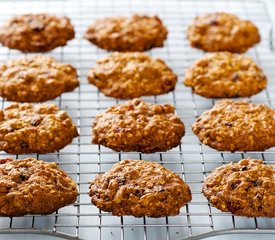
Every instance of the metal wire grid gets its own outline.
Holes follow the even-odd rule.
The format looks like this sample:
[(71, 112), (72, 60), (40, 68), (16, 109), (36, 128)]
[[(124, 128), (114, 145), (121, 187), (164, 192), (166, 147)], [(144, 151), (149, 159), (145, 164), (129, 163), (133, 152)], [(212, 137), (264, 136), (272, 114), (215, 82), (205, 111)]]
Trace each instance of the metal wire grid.
[[(1, 14), (0, 18), (1, 22), (16, 14), (31, 12), (47, 12), (59, 15), (66, 15), (71, 18), (77, 33), (76, 38), (65, 47), (56, 49), (49, 54), (61, 61), (71, 63), (78, 69), (81, 82), (80, 88), (71, 93), (67, 93), (52, 101), (68, 112), (78, 126), (80, 136), (69, 146), (57, 153), (44, 155), (20, 155), (15, 158), (22, 158), (30, 156), (49, 161), (55, 161), (78, 183), (79, 195), (77, 202), (70, 206), (61, 209), (54, 214), (45, 216), (30, 216), (11, 218), (0, 218), (0, 233), (35, 233), (59, 236), (68, 239), (178, 239), (190, 238), (197, 239), (208, 236), (230, 233), (275, 233), (275, 219), (235, 217), (228, 213), (222, 213), (208, 203), (201, 193), (202, 180), (217, 166), (249, 156), (262, 159), (267, 163), (275, 163), (273, 148), (263, 152), (238, 153), (218, 152), (200, 143), (196, 136), (192, 133), (191, 126), (197, 116), (214, 105), (214, 100), (206, 99), (193, 94), (190, 89), (183, 86), (182, 81), (185, 68), (204, 53), (191, 48), (185, 38), (186, 28), (194, 16), (208, 12), (221, 11), (233, 12), (242, 17), (253, 20), (260, 28), (262, 39), (261, 44), (247, 52), (264, 70), (268, 77), (268, 86), (266, 90), (249, 99), (254, 102), (263, 103), (275, 108), (275, 84), (274, 80), (275, 74), (273, 67), (275, 63), (275, 55), (271, 48), (271, 22), (265, 5), (259, 1), (186, 1), (175, 0), (165, 1), (137, 1), (125, 0), (89, 1), (81, 1), (8, 1), (0, 2)], [(81, 37), (89, 24), (96, 18), (113, 15), (127, 15), (132, 13), (147, 13), (158, 14), (167, 26), (169, 30), (169, 37), (164, 47), (148, 51), (150, 55), (163, 58), (173, 69), (178, 75), (179, 79), (175, 92), (164, 95), (144, 98), (147, 102), (164, 103), (170, 103), (176, 106), (177, 113), (185, 123), (186, 132), (181, 145), (169, 151), (150, 154), (134, 153), (117, 153), (105, 147), (90, 144), (91, 134), (90, 125), (96, 114), (121, 101), (106, 97), (95, 88), (87, 83), (86, 76), (89, 67), (93, 65), (95, 61), (109, 53), (93, 46)], [(148, 160), (160, 163), (179, 174), (191, 186), (193, 200), (183, 208), (178, 216), (155, 219), (149, 218), (115, 217), (108, 213), (102, 212), (92, 205), (88, 196), (89, 181), (98, 173), (106, 171), (116, 162), (126, 158)], [(0, 61), (20, 57), (22, 53), (2, 47), (0, 51)], [(11, 103), (2, 100), (2, 109)], [(0, 152), (1, 158), (8, 155)]]

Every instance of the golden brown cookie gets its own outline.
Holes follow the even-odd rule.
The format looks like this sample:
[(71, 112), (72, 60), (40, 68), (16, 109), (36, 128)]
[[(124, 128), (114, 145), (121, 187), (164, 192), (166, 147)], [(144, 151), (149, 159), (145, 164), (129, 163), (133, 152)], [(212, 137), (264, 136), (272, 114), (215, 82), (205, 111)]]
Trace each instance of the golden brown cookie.
[(199, 59), (188, 68), (185, 74), (184, 84), (191, 87), (195, 93), (208, 98), (222, 98), (243, 97), (247, 97), (255, 94), (261, 91), (266, 87), (267, 81), (262, 69), (250, 58), (243, 55), (239, 55), (227, 52), (218, 52), (204, 56)]
[(78, 135), (77, 129), (72, 120), (65, 111), (60, 110), (56, 105), (52, 104), (47, 105), (43, 104), (33, 105), (28, 103), (20, 104), (16, 103), (0, 111), (0, 149), (8, 153), (13, 154), (42, 153), (49, 153), (57, 151), (63, 148), (72, 142), (73, 138), (77, 137)]
[(177, 81), (177, 77), (170, 68), (166, 65), (164, 61), (158, 58), (153, 58), (146, 54), (138, 52), (134, 52), (122, 53), (116, 52), (100, 60), (98, 60), (95, 66), (91, 68), (88, 74), (88, 81), (96, 86), (107, 96), (124, 99), (134, 98), (143, 96), (158, 95), (166, 93), (173, 90)]
[(244, 159), (236, 163), (232, 163), (216, 168), (205, 180), (203, 185), (202, 192), (212, 205), (224, 212), (232, 212), (234, 215), (250, 217), (275, 217), (275, 165), (265, 165), (261, 160), (249, 159)]
[(28, 214), (50, 214), (65, 206), (75, 202), (78, 194), (76, 187), (76, 183), (62, 170), (58, 168), (56, 163), (49, 163), (34, 159), (35, 158), (28, 158), (19, 160), (7, 159), (0, 159), (0, 216), (22, 216)]
[(162, 105), (147, 103), (140, 99), (136, 99), (110, 107), (104, 112), (97, 115), (92, 126), (92, 143), (96, 144), (100, 144), (110, 148), (116, 151), (123, 151), (127, 152), (132, 151), (140, 151), (138, 152), (148, 153), (160, 151), (166, 151), (179, 145), (182, 138), (185, 132), (184, 124), (174, 112), (174, 107), (168, 104)]
[(103, 49), (117, 51), (143, 51), (148, 50), (155, 47), (162, 47), (165, 40), (167, 36), (168, 32), (166, 28), (163, 24), (161, 20), (156, 16), (137, 15), (133, 15), (129, 17), (107, 17), (96, 21), (91, 25), (89, 27), (84, 37), (92, 43)]
[(196, 17), (188, 28), (187, 31), (187, 37), (193, 47), (209, 52), (223, 51), (227, 51), (237, 53), (242, 53), (246, 51), (251, 47), (256, 44), (260, 42), (261, 38), (257, 28), (251, 21), (239, 19), (236, 15), (231, 14), (222, 12), (216, 12)]
[(47, 14), (26, 14), (13, 17), (2, 25), (0, 28), (0, 43), (9, 48), (19, 50), (23, 52), (46, 52), (60, 46), (65, 46), (68, 41), (74, 38), (74, 29), (70, 22), (69, 18), (65, 17), (58, 17)]
[(144, 160), (123, 160), (116, 164), (108, 171), (103, 174), (99, 174), (92, 182), (90, 188), (90, 195), (92, 203), (102, 210), (106, 211), (118, 216), (129, 215), (140, 217), (146, 216), (151, 217), (160, 217), (178, 215), (181, 207), (191, 200), (191, 192), (189, 187), (178, 175), (156, 163), (143, 161)]
[(73, 91), (79, 84), (77, 73), (76, 69), (70, 65), (57, 62), (55, 58), (41, 55), (39, 56), (29, 56), (10, 61), (0, 66), (0, 95), (4, 98), (11, 101), (26, 102), (41, 102), (53, 99), (65, 92)]
[(220, 100), (215, 104), (213, 108), (204, 112), (196, 121), (192, 126), (192, 129), (199, 138), (201, 142), (211, 147), (220, 151), (263, 151), (268, 148), (275, 146), (275, 110), (271, 109), (263, 104), (255, 104), (244, 101)]

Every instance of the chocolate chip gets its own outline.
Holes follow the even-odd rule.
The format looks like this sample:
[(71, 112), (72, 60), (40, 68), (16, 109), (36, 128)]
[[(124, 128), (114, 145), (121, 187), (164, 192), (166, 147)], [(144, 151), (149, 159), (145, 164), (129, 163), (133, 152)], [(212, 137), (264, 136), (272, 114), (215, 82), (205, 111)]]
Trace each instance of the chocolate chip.
[(259, 196), (261, 195), (257, 193), (256, 198), (261, 200), (262, 198), (262, 196)]
[(142, 102), (140, 99), (136, 99), (134, 102), (134, 105), (137, 106)]
[(22, 182), (27, 180), (28, 178), (29, 177), (23, 174), (20, 174), (19, 177), (20, 181)]
[(45, 27), (43, 23), (39, 21), (32, 19), (31, 19), (27, 22), (29, 22), (29, 25), (32, 30), (38, 32), (44, 30)]
[(237, 188), (238, 187), (238, 183), (234, 183), (230, 185), (231, 189), (233, 190)]
[(259, 182), (258, 181), (254, 181), (252, 182), (255, 187), (259, 186)]
[(99, 78), (97, 74), (95, 73), (93, 73), (94, 78), (97, 80), (99, 80)]
[(38, 26), (34, 27), (33, 26), (32, 30), (38, 32), (44, 29), (44, 27)]
[(229, 127), (232, 127), (233, 125), (231, 123), (227, 122), (225, 122), (225, 125)]
[(21, 141), (20, 144), (21, 148), (28, 148), (28, 143), (23, 141)]
[(126, 178), (124, 177), (116, 177), (117, 182), (118, 180), (119, 186), (120, 186), (125, 184), (126, 182)]
[(234, 73), (232, 76), (232, 80), (233, 82), (237, 82), (239, 80), (239, 76), (238, 73)]
[(215, 26), (215, 25), (219, 25), (219, 23), (217, 19), (215, 18), (211, 20), (209, 24)]
[(245, 167), (244, 165), (243, 168), (242, 166), (240, 170), (242, 171), (246, 171), (247, 169), (246, 165)]
[(134, 194), (139, 197), (141, 197), (143, 195), (142, 190), (138, 189), (136, 189)]
[(167, 81), (164, 82), (164, 84), (169, 86), (173, 83), (172, 82), (167, 80)]
[(36, 117), (31, 120), (31, 125), (33, 126), (37, 126), (42, 122), (42, 118), (40, 117)]
[(158, 192), (164, 192), (165, 191), (163, 187), (162, 186), (159, 190), (158, 188)]

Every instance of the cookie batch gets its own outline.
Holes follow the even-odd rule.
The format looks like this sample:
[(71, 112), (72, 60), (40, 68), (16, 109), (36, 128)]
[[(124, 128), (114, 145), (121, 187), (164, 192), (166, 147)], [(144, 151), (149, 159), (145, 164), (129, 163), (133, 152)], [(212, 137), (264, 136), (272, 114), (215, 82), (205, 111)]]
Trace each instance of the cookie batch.
[(12, 49), (16, 49), (25, 52), (46, 52), (54, 49), (61, 46), (65, 46), (69, 40), (73, 39), (75, 35), (74, 29), (71, 23), (69, 18), (65, 17), (57, 17), (52, 15), (46, 14), (27, 14), (23, 15), (15, 16), (3, 24), (0, 28), (0, 43), (5, 46)]
[(258, 93), (265, 89), (267, 84), (267, 79), (261, 68), (250, 58), (243, 55), (239, 55), (228, 52), (216, 52), (214, 53), (205, 55), (192, 64), (185, 72), (184, 84), (189, 87), (191, 87), (193, 92), (201, 96), (208, 98), (226, 98), (249, 97)]
[(9, 61), (1, 65), (0, 66), (0, 95), (4, 98), (10, 101), (23, 102), (42, 102), (53, 99), (59, 96), (63, 93), (73, 91), (79, 84), (77, 72), (75, 68), (68, 64), (59, 63), (55, 58), (42, 55), (38, 55), (36, 56), (29, 56)]
[(49, 214), (55, 212), (60, 208), (75, 202), (78, 194), (76, 184), (63, 170), (59, 169), (56, 163), (49, 163), (32, 158), (15, 160), (11, 159), (0, 159), (0, 184), (1, 188), (0, 197), (0, 216), (22, 216), (28, 214)]
[(117, 163), (108, 171), (103, 174), (99, 175), (91, 182), (89, 195), (91, 196), (91, 202), (104, 211), (112, 212), (112, 214), (117, 216), (130, 215), (137, 217), (141, 217), (145, 216), (152, 217), (158, 217), (171, 216), (179, 214), (179, 209), (191, 200), (191, 192), (189, 186), (176, 174), (156, 163), (139, 160), (124, 160)]
[(203, 185), (202, 192), (212, 205), (224, 212), (230, 212), (237, 216), (256, 217), (275, 217), (275, 207), (274, 203), (275, 199), (275, 164), (271, 165), (263, 164), (262, 160), (250, 159), (242, 159), (241, 161), (227, 164), (216, 168), (205, 180)]
[(235, 15), (227, 13), (221, 12), (217, 12), (215, 13), (211, 13), (201, 16), (196, 17), (193, 21), (189, 26), (187, 30), (187, 37), (190, 42), (191, 46), (209, 52), (226, 51), (234, 53), (242, 53), (246, 52), (249, 48), (256, 44), (260, 42), (261, 38), (257, 27), (250, 21), (241, 19)]
[(88, 40), (92, 43), (99, 47), (103, 49), (114, 51), (126, 52), (141, 51), (145, 51), (151, 49), (155, 47), (162, 47), (167, 37), (168, 32), (166, 27), (163, 24), (161, 20), (158, 16), (135, 15), (128, 17), (109, 17), (97, 20), (89, 26), (84, 36)]
[(202, 143), (220, 151), (229, 151), (233, 152), (238, 151), (262, 151), (275, 146), (275, 110), (263, 104), (255, 104), (244, 101), (221, 100), (216, 103), (212, 109), (206, 111), (198, 118), (196, 120), (192, 127), (193, 132), (198, 136)]
[(157, 58), (153, 58), (146, 54), (138, 52), (115, 52), (110, 55), (97, 61), (95, 66), (90, 69), (88, 73), (88, 81), (99, 89), (104, 95), (120, 99), (131, 99), (146, 96), (161, 95), (174, 90), (178, 78), (162, 59)]
[(29, 103), (15, 103), (0, 111), (0, 149), (11, 154), (17, 154), (40, 153), (38, 154), (51, 153), (57, 151), (63, 148), (67, 145), (71, 143), (74, 138), (78, 136), (78, 132), (76, 127), (72, 120), (65, 111), (60, 110), (55, 104), (41, 104), (33, 105)]
[[(178, 77), (162, 59), (148, 55), (142, 52), (159, 47), (163, 47), (168, 36), (168, 29), (158, 16), (140, 15), (136, 14), (131, 16), (106, 17), (95, 21), (89, 25), (83, 37), (95, 46), (113, 52), (97, 61), (88, 71), (86, 79), (107, 97), (118, 99), (129, 99), (126, 102), (112, 106), (97, 115), (91, 124), (92, 144), (98, 144), (119, 152), (135, 152), (144, 153), (165, 152), (180, 145), (186, 127), (171, 104), (155, 104), (146, 102), (139, 97), (167, 94), (175, 89)], [(10, 154), (51, 153), (61, 150), (72, 142), (78, 135), (77, 127), (67, 113), (53, 104), (41, 103), (56, 98), (67, 92), (74, 91), (79, 85), (77, 70), (72, 65), (59, 62), (52, 57), (43, 55), (31, 55), (9, 61), (0, 65), (0, 96), (9, 101), (17, 102), (0, 111), (0, 150)], [(250, 20), (244, 20), (233, 14), (218, 12), (196, 17), (188, 27), (186, 36), (192, 47), (211, 53), (200, 58), (187, 68), (183, 82), (186, 87), (191, 87), (192, 92), (206, 98), (226, 98), (249, 97), (258, 93), (267, 87), (267, 79), (262, 69), (250, 58), (242, 54), (261, 40), (257, 27)], [(179, 215), (181, 207), (185, 206), (192, 198), (190, 187), (175, 173), (157, 163), (141, 160), (126, 159), (114, 164), (110, 170), (96, 176), (90, 183), (89, 194), (92, 204), (102, 210), (117, 216), (131, 215), (135, 217), (161, 217)], [(49, 214), (76, 201), (78, 194), (76, 184), (57, 164), (31, 158), (13, 160), (8, 158), (0, 160), (0, 216), (20, 216), (28, 214)], [(222, 99), (196, 119), (192, 126), (193, 131), (202, 143), (219, 151), (262, 151), (275, 146), (275, 111), (264, 104), (256, 104), (241, 100)], [(217, 168), (204, 180), (202, 192), (211, 204), (223, 212), (230, 212), (235, 215), (250, 217), (275, 217), (275, 165), (266, 165), (260, 160), (246, 158)], [(65, 45), (75, 37), (74, 28), (68, 17), (59, 17), (47, 14), (26, 14), (11, 18), (0, 27), (0, 43), (4, 46), (27, 53), (43, 53)]]

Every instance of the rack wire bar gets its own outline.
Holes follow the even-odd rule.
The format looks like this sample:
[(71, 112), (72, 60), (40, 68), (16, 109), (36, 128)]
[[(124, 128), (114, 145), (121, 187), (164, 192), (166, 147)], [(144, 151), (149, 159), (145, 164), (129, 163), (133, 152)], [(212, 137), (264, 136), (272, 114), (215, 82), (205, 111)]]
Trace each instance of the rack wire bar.
[[(275, 163), (275, 147), (263, 152), (238, 152), (234, 153), (226, 152), (219, 152), (201, 144), (191, 129), (191, 125), (202, 112), (212, 107), (216, 100), (208, 99), (193, 94), (189, 88), (184, 87), (182, 82), (185, 68), (204, 53), (199, 50), (191, 48), (185, 37), (187, 26), (196, 15), (218, 11), (232, 12), (243, 18), (252, 20), (260, 29), (262, 40), (260, 44), (250, 50), (245, 54), (251, 57), (261, 66), (268, 77), (268, 85), (267, 89), (248, 99), (253, 102), (266, 104), (275, 109), (275, 54), (273, 49), (274, 41), (272, 31), (273, 27), (265, 4), (257, 0), (207, 0), (168, 0), (151, 1), (147, 0), (110, 0), (94, 1), (86, 0), (18, 1), (0, 1), (0, 23), (8, 19), (13, 15), (32, 12), (46, 12), (58, 15), (66, 15), (71, 18), (76, 31), (76, 38), (63, 47), (46, 54), (53, 56), (62, 62), (70, 63), (77, 68), (81, 82), (80, 87), (73, 92), (64, 94), (60, 97), (50, 102), (67, 111), (78, 127), (80, 135), (72, 144), (56, 153), (44, 155), (26, 155), (14, 156), (1, 152), (0, 157), (9, 156), (15, 158), (35, 157), (50, 162), (56, 162), (77, 182), (79, 193), (78, 200), (73, 204), (63, 208), (54, 214), (43, 216), (37, 215), (9, 218), (0, 217), (0, 234), (40, 234), (59, 237), (66, 239), (144, 239), (157, 240), (167, 239), (198, 239), (225, 234), (246, 233), (262, 234), (269, 233), (275, 234), (275, 219), (234, 217), (229, 213), (223, 213), (211, 206), (201, 193), (201, 187), (204, 179), (214, 168), (233, 161), (237, 161), (245, 157), (263, 159), (265, 163)], [(145, 154), (133, 152), (123, 153), (118, 153), (102, 146), (91, 144), (91, 124), (97, 113), (101, 112), (108, 107), (124, 101), (106, 97), (93, 86), (87, 83), (86, 76), (88, 69), (94, 65), (96, 60), (109, 53), (92, 45), (84, 39), (83, 35), (89, 24), (98, 18), (113, 15), (128, 15), (134, 13), (158, 14), (169, 30), (169, 35), (164, 47), (147, 51), (151, 56), (163, 58), (172, 68), (179, 77), (175, 92), (159, 96), (143, 97), (146, 101), (156, 103), (168, 103), (173, 104), (186, 127), (186, 134), (182, 140), (181, 145), (167, 152), (159, 152), (151, 154)], [(141, 159), (157, 162), (179, 174), (189, 185), (192, 191), (193, 200), (183, 208), (178, 216), (157, 219), (145, 217), (140, 219), (129, 216), (117, 217), (101, 211), (91, 204), (88, 194), (89, 182), (100, 172), (105, 172), (115, 163), (126, 158), (135, 159)], [(24, 55), (17, 51), (0, 46), (0, 63)], [(7, 107), (12, 102), (1, 100), (2, 108)]]

